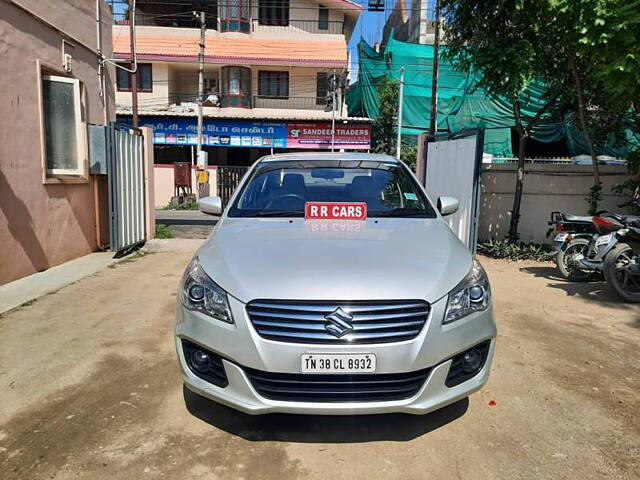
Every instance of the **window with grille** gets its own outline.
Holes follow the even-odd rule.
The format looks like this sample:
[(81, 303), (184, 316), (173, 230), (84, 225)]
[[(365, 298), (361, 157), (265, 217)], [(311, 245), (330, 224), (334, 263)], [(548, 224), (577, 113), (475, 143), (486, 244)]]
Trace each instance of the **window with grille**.
[[(152, 92), (153, 88), (152, 68), (152, 64), (146, 64), (138, 63), (137, 66), (136, 76), (137, 80), (137, 88), (138, 92)], [(118, 91), (131, 91), (132, 80), (132, 73), (122, 68), (117, 68), (117, 87)], [(126, 63), (120, 63), (119, 65), (130, 70), (133, 65)]]
[(251, 69), (244, 67), (240, 67), (231, 66), (222, 68), (222, 91), (221, 106), (226, 107), (232, 106), (249, 108), (251, 105)]
[(258, 89), (258, 95), (267, 98), (281, 98), (286, 99), (289, 95), (289, 76), (288, 72), (260, 71), (258, 77), (259, 82)]
[(259, 0), (259, 25), (282, 26), (289, 26), (289, 0)]
[(328, 30), (329, 28), (329, 9), (323, 5), (319, 5), (319, 9), (318, 26), (319, 30)]
[(316, 105), (325, 105), (326, 97), (329, 92), (329, 74), (325, 72), (317, 72), (316, 89)]

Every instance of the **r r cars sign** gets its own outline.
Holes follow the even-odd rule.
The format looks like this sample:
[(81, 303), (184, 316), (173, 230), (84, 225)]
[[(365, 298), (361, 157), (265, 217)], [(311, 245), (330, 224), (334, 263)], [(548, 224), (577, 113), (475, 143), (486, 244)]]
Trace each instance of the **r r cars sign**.
[(366, 220), (367, 216), (367, 206), (366, 202), (305, 202), (305, 220)]

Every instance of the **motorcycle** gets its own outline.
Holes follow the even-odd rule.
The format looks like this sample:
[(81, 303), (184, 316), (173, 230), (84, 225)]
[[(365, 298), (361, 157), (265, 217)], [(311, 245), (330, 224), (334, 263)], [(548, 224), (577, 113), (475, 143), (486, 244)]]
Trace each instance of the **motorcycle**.
[[(606, 245), (607, 250), (604, 255), (603, 266), (603, 273), (609, 289), (626, 301), (640, 304), (640, 217), (631, 215), (624, 218), (625, 227), (616, 231)], [(634, 204), (638, 205), (637, 199)]]
[(573, 281), (583, 281), (592, 276), (593, 272), (580, 269), (577, 264), (577, 260), (583, 258), (593, 237), (598, 232), (590, 216), (578, 216), (556, 211), (551, 213), (551, 220), (548, 225), (553, 225), (556, 233), (551, 248), (554, 254), (557, 267), (563, 277)]
[[(574, 256), (575, 268), (578, 277), (591, 275), (596, 272), (603, 272), (607, 283), (613, 291), (628, 301), (640, 302), (640, 280), (638, 276), (640, 267), (634, 266), (639, 263), (638, 254), (640, 254), (640, 217), (629, 215), (623, 215), (607, 211), (602, 211), (591, 220), (598, 232), (592, 238), (585, 253)], [(636, 199), (620, 205), (618, 207), (633, 206), (639, 206), (640, 202)]]

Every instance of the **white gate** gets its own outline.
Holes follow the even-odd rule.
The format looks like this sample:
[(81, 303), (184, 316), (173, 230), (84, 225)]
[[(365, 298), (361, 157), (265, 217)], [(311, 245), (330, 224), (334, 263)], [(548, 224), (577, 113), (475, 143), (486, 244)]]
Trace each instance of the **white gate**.
[(121, 252), (144, 242), (146, 238), (144, 167), (144, 143), (141, 135), (131, 133), (127, 130), (119, 129), (112, 124), (107, 127), (107, 170), (109, 189), (110, 228), (110, 247), (112, 251)]
[(484, 131), (478, 130), (450, 136), (448, 139), (428, 143), (425, 149), (424, 171), (425, 187), (431, 199), (435, 201), (439, 196), (449, 196), (458, 198), (460, 204), (457, 212), (444, 218), (461, 241), (474, 253), (476, 248), (480, 200), (480, 175), (481, 171), (484, 137)]

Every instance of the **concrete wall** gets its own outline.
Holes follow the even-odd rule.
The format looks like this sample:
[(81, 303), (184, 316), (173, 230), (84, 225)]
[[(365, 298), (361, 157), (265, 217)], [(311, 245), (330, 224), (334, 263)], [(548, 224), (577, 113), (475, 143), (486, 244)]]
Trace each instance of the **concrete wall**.
[[(550, 241), (545, 235), (549, 227), (547, 223), (552, 211), (563, 211), (569, 213), (587, 215), (588, 205), (585, 199), (593, 182), (592, 167), (586, 166), (529, 164), (526, 169), (519, 227), (520, 240), (527, 242), (546, 243)], [(482, 176), (482, 187), (479, 238), (483, 240), (504, 238), (508, 234), (516, 176), (514, 164), (485, 164)], [(626, 167), (618, 166), (601, 166), (600, 170), (603, 184), (603, 200), (600, 205), (601, 209), (621, 210), (616, 207), (627, 198), (611, 193), (611, 186), (623, 182), (629, 178)]]
[[(108, 216), (108, 205), (104, 201), (105, 181), (90, 176), (70, 181), (44, 179), (43, 164), (42, 127), (40, 121), (40, 67), (44, 66), (63, 75), (62, 66), (63, 53), (73, 55), (73, 76), (83, 83), (83, 123), (104, 124), (105, 119), (115, 119), (113, 99), (113, 72), (109, 68), (107, 76), (106, 112), (99, 94), (100, 88), (97, 72), (95, 0), (57, 0), (53, 9), (51, 3), (38, 0), (19, 0), (23, 8), (3, 1), (0, 8), (0, 57), (4, 61), (0, 77), (0, 284), (40, 271), (95, 250), (100, 242), (104, 242), (104, 224)], [(111, 16), (109, 8), (103, 3), (102, 37), (104, 54), (111, 57)]]
[[(166, 165), (156, 164), (154, 167), (154, 203), (156, 208), (161, 208), (167, 206), (174, 194), (174, 169), (173, 165)], [(209, 173), (210, 195), (217, 195), (217, 166), (208, 166)], [(192, 193), (197, 194), (197, 185), (195, 173), (195, 169), (192, 169)]]

